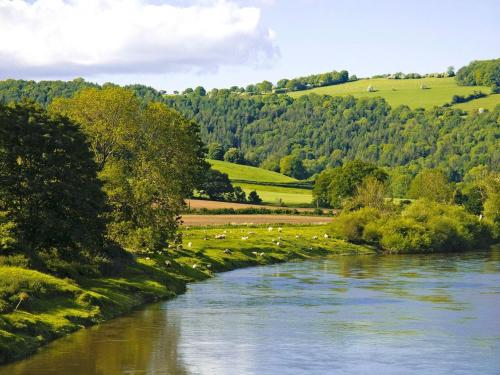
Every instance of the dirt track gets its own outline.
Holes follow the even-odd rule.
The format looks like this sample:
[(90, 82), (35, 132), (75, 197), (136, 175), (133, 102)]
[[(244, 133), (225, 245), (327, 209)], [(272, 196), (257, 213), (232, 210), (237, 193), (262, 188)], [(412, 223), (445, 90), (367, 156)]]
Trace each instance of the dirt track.
[(333, 218), (325, 216), (304, 216), (282, 215), (183, 215), (182, 220), (184, 221), (183, 226), (201, 226), (216, 225), (239, 224), (275, 224), (279, 223), (288, 224), (324, 224), (330, 222)]

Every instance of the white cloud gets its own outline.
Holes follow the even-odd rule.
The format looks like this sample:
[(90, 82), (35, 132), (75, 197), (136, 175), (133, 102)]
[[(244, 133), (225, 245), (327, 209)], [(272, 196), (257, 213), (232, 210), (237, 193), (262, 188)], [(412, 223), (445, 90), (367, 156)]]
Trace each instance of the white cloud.
[(260, 8), (242, 6), (228, 0), (198, 1), (189, 5), (175, 5), (142, 0), (12, 0), (0, 0), (0, 76), (68, 76), (117, 73), (158, 73), (175, 70), (215, 70), (221, 65), (244, 64), (255, 64), (275, 57), (278, 53), (274, 43), (274, 33), (260, 24)]

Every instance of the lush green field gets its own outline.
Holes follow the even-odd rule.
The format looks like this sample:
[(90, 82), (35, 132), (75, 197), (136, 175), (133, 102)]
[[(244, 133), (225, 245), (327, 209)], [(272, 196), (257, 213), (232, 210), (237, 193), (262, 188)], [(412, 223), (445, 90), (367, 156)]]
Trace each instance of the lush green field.
[(278, 186), (266, 186), (242, 183), (235, 183), (236, 186), (240, 186), (247, 194), (253, 190), (257, 191), (263, 202), (267, 204), (278, 205), (283, 203), (283, 205), (292, 207), (299, 206), (310, 205), (312, 201), (312, 191), (306, 189), (290, 188)]
[(227, 174), (231, 180), (243, 180), (263, 182), (270, 182), (281, 183), (298, 182), (298, 180), (279, 173), (259, 168), (250, 166), (236, 164), (223, 161), (213, 160), (208, 160), (213, 167), (215, 169)]
[[(0, 363), (23, 357), (49, 341), (84, 327), (109, 319), (150, 301), (172, 297), (184, 291), (186, 283), (205, 279), (212, 276), (214, 272), (224, 271), (248, 266), (259, 265), (295, 260), (316, 258), (344, 254), (366, 254), (375, 253), (372, 248), (349, 244), (343, 241), (323, 237), (328, 228), (320, 225), (306, 226), (283, 226), (281, 233), (276, 227), (270, 232), (267, 226), (242, 226), (212, 227), (184, 230), (183, 246), (164, 253), (145, 254), (137, 257), (119, 277), (75, 280), (59, 278), (24, 268), (11, 266), (0, 266)], [(15, 307), (19, 301), (19, 297), (24, 291), (28, 294), (15, 312)], [(224, 235), (224, 239), (216, 239), (215, 235)]]
[[(470, 94), (474, 91), (481, 91), (488, 94), (492, 91), (489, 87), (477, 86), (458, 86), (453, 78), (434, 78), (412, 79), (403, 79), (399, 80), (383, 78), (377, 79), (364, 79), (337, 85), (317, 88), (289, 93), (290, 96), (297, 97), (311, 93), (320, 94), (325, 94), (335, 96), (342, 96), (351, 95), (355, 97), (382, 97), (388, 101), (392, 107), (396, 107), (400, 105), (407, 105), (413, 108), (422, 107), (426, 109), (442, 105), (451, 101), (453, 95), (466, 95)], [(495, 104), (500, 104), (500, 96), (497, 95), (484, 101), (483, 108), (492, 109)], [(366, 90), (371, 85), (376, 91), (371, 93)], [(421, 89), (421, 85), (425, 85), (428, 89)], [(472, 105), (473, 101), (466, 103)]]
[(495, 106), (500, 105), (500, 94), (491, 94), (486, 97), (481, 98), (470, 101), (471, 102), (462, 103), (454, 105), (454, 107), (462, 109), (468, 111), (476, 111), (481, 108), (492, 110)]
[(285, 186), (252, 184), (252, 182), (273, 183), (279, 184), (284, 183), (298, 183), (299, 181), (295, 179), (276, 172), (254, 167), (235, 164), (222, 161), (209, 160), (213, 168), (227, 174), (231, 180), (238, 180), (232, 184), (242, 188), (247, 194), (254, 190), (257, 192), (265, 204), (278, 205), (282, 204), (288, 206), (299, 206), (310, 205), (312, 200), (312, 194), (311, 190)]

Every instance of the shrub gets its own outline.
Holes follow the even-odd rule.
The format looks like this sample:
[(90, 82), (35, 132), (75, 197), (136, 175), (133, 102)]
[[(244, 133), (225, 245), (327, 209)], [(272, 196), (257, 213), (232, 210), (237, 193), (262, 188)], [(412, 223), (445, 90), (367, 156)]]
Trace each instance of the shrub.
[(333, 235), (348, 241), (358, 243), (364, 241), (363, 235), (364, 229), (367, 224), (380, 218), (381, 214), (377, 209), (365, 207), (355, 211), (343, 213), (333, 220), (333, 221), (330, 225), (330, 230)]

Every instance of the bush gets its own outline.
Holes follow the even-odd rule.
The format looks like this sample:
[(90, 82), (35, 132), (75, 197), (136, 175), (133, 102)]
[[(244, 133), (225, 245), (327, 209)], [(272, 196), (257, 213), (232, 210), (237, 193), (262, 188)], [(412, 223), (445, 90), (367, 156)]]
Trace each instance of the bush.
[(333, 221), (330, 225), (330, 230), (333, 236), (355, 243), (363, 242), (364, 238), (363, 235), (365, 227), (368, 223), (372, 222), (380, 218), (381, 214), (379, 210), (372, 208), (365, 207), (355, 211), (343, 213), (333, 220)]

